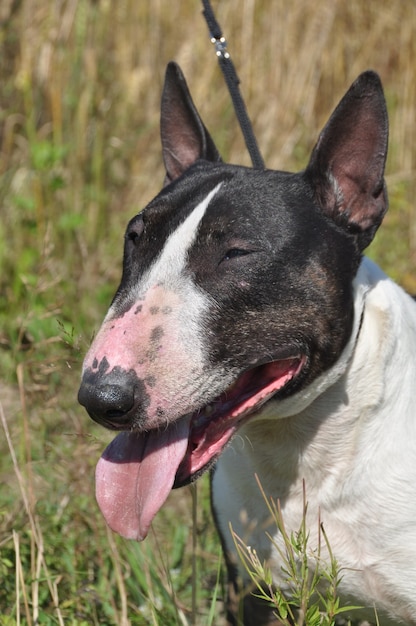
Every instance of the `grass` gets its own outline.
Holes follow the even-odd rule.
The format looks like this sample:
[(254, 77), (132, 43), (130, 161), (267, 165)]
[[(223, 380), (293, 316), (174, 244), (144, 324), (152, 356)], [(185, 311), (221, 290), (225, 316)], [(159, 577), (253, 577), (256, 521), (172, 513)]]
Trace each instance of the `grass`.
[[(90, 422), (75, 401), (82, 358), (106, 310), (120, 275), (123, 230), (128, 219), (152, 198), (163, 180), (158, 127), (160, 91), (165, 64), (174, 57), (183, 67), (197, 103), (226, 160), (250, 164), (207, 34), (199, 3), (194, 0), (148, 2), (73, 0), (57, 3), (40, 0), (3, 1), (0, 7), (0, 388), (2, 433), (0, 440), (0, 624), (136, 625), (147, 624), (218, 624), (223, 594), (218, 543), (210, 522), (207, 479), (198, 482), (198, 516), (192, 523), (192, 493), (188, 490), (174, 493), (158, 517), (148, 541), (141, 545), (126, 542), (108, 532), (94, 502), (94, 465), (110, 436)], [(287, 3), (282, 0), (225, 0), (214, 3), (242, 82), (243, 92), (267, 166), (288, 169), (303, 167), (318, 132), (341, 95), (359, 72), (371, 66), (380, 73), (386, 90), (391, 126), (387, 176), (392, 208), (369, 253), (405, 287), (416, 293), (416, 216), (414, 207), (416, 156), (416, 6), (413, 0), (390, 2), (346, 0)]]

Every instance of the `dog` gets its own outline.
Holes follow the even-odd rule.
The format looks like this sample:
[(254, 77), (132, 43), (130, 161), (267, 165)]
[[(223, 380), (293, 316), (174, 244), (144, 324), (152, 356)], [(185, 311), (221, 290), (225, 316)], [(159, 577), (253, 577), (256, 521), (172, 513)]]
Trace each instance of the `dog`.
[[(96, 498), (110, 528), (127, 538), (141, 540), (173, 487), (181, 487), (212, 469), (212, 510), (224, 549), (230, 578), (228, 623), (249, 626), (280, 623), (269, 606), (248, 593), (238, 609), (235, 595), (248, 584), (247, 575), (239, 562), (230, 526), (272, 570), (274, 586), (290, 591), (281, 562), (282, 536), (270, 522), (270, 510), (262, 492), (279, 504), (287, 533), (296, 532), (306, 514), (311, 569), (315, 568), (318, 549), (323, 566), (330, 566), (330, 551), (341, 570), (338, 593), (343, 602), (362, 607), (353, 617), (374, 620), (375, 609), (381, 624), (416, 624), (416, 404), (413, 397), (416, 380), (416, 302), (362, 254), (375, 235), (388, 206), (384, 173), (388, 140), (388, 119), (381, 81), (373, 70), (362, 73), (343, 97), (321, 133), (306, 168), (298, 173), (256, 169), (224, 163), (194, 104), (180, 68), (172, 62), (167, 67), (161, 105), (161, 135), (166, 176), (162, 190), (126, 227), (122, 280), (102, 325), (85, 358), (79, 400), (93, 420), (120, 433), (103, 453), (96, 470)], [(322, 544), (320, 529), (324, 527), (329, 547)]]

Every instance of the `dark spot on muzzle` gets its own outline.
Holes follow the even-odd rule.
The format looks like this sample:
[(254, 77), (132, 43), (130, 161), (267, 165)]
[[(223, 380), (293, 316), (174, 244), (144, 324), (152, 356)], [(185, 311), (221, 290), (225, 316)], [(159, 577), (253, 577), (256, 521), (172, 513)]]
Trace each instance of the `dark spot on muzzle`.
[(160, 341), (164, 335), (164, 330), (161, 326), (157, 326), (151, 331), (151, 335), (150, 340), (151, 345), (157, 345)]
[(162, 347), (161, 342), (164, 335), (164, 329), (160, 325), (153, 328), (150, 335), (149, 348), (146, 353), (146, 357), (150, 363), (151, 363), (157, 360), (159, 353)]
[(150, 400), (146, 390), (144, 381), (138, 378), (135, 370), (125, 370), (119, 366), (110, 370), (102, 366), (97, 369), (87, 368), (84, 373), (78, 395), (78, 400), (93, 420), (113, 430), (125, 430), (144, 427)]

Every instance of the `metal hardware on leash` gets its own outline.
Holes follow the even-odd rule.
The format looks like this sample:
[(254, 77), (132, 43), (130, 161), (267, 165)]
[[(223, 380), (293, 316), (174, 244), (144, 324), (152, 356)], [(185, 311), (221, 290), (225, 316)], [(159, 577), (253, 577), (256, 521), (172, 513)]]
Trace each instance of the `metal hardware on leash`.
[(239, 79), (230, 55), (227, 49), (227, 42), (216, 19), (209, 0), (201, 0), (204, 8), (203, 13), (209, 29), (211, 42), (215, 45), (216, 54), (228, 88), (232, 99), (237, 118), (245, 140), (246, 146), (250, 155), (253, 167), (257, 169), (264, 169), (265, 165), (258, 146), (253, 130), (239, 87), (240, 80)]
[(226, 41), (224, 37), (221, 37), (218, 41), (215, 37), (211, 37), (211, 43), (215, 44), (216, 52), (217, 57), (222, 56), (226, 59), (230, 58), (230, 56), (227, 50), (227, 45)]

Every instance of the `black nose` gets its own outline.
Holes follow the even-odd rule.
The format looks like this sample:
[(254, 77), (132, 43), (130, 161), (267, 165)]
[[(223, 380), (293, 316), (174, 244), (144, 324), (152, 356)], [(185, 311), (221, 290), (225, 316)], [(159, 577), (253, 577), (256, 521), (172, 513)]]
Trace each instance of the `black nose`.
[(132, 377), (136, 374), (132, 372), (120, 372), (116, 370), (104, 375), (99, 372), (94, 372), (87, 370), (84, 374), (78, 395), (78, 400), (80, 404), (84, 406), (92, 419), (109, 428), (121, 430), (131, 427), (133, 409), (135, 404), (135, 389), (138, 387)]

